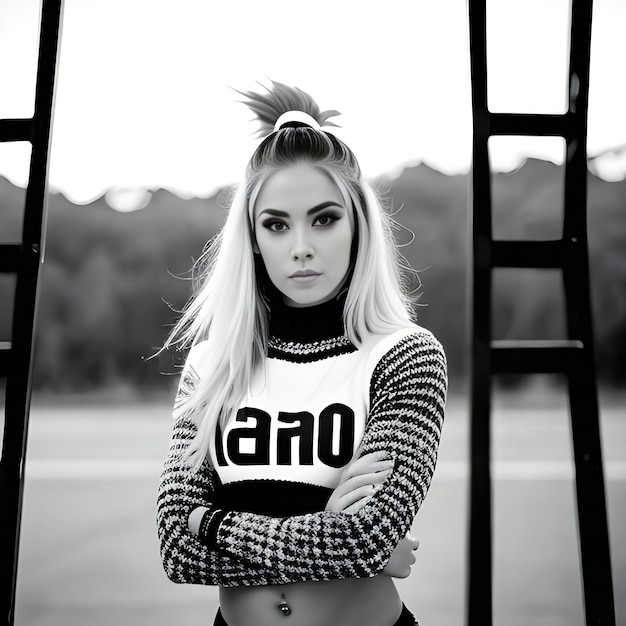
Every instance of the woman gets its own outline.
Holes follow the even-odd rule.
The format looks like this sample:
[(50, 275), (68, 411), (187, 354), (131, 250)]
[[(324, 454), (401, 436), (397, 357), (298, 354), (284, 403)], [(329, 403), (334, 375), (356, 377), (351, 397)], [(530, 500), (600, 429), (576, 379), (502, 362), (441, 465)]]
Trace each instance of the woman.
[(172, 442), (162, 475), (158, 505), (158, 528), (165, 571), (174, 582), (220, 585), (220, 608), (214, 624), (269, 626), (281, 621), (294, 626), (390, 626), (417, 623), (397, 594), (392, 578), (408, 576), (417, 542), (407, 534), (430, 483), (437, 456), (446, 392), (446, 367), (443, 349), (430, 332), (414, 324), (389, 221), (371, 189), (364, 181), (353, 153), (331, 133), (322, 129), (337, 112), (322, 112), (308, 94), (275, 82), (266, 94), (243, 93), (267, 133), (248, 164), (244, 181), (234, 197), (225, 226), (207, 250), (201, 282), (166, 345), (189, 349), (175, 404)]

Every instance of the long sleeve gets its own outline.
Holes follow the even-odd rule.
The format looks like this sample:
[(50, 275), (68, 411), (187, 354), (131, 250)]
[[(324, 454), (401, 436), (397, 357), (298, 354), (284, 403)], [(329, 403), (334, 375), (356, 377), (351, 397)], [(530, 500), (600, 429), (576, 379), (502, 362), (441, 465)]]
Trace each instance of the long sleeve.
[(180, 455), (195, 433), (196, 426), (188, 419), (182, 418), (175, 422), (170, 449), (161, 476), (157, 502), (157, 528), (162, 560), (166, 574), (173, 582), (182, 583), (231, 586), (236, 585), (252, 585), (259, 584), (252, 571), (247, 568), (238, 559), (207, 549), (187, 527), (189, 513), (196, 507), (210, 505), (216, 478), (214, 470), (205, 462), (198, 472), (191, 472), (181, 459)]
[[(206, 460), (197, 472), (192, 472), (180, 457), (195, 435), (197, 428), (189, 417), (183, 416), (174, 422), (170, 445), (160, 479), (157, 500), (157, 530), (164, 569), (171, 581), (178, 583), (231, 586), (259, 584), (257, 576), (238, 559), (210, 550), (200, 542), (196, 536), (187, 529), (189, 513), (198, 506), (210, 506), (217, 480), (215, 471)], [(194, 366), (202, 350), (201, 344), (190, 353), (181, 376), (176, 402), (180, 402), (194, 390), (198, 379)]]
[(394, 461), (394, 469), (383, 485), (364, 507), (355, 514), (324, 512), (280, 518), (273, 518), (251, 513), (229, 511), (216, 531), (220, 556), (228, 556), (243, 564), (253, 577), (276, 584), (307, 580), (372, 577), (382, 571), (398, 541), (407, 531), (426, 494), (434, 471), (443, 420), (447, 384), (445, 356), (440, 344), (429, 332), (421, 330), (403, 338), (382, 357), (374, 369), (370, 384), (370, 411), (361, 449), (362, 454), (378, 450), (386, 451)]

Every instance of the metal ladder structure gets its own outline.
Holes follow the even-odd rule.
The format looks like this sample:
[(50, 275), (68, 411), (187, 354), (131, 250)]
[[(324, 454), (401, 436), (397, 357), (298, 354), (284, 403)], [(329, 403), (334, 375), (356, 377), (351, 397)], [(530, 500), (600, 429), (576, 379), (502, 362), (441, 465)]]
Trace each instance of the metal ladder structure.
[(31, 119), (0, 119), (0, 142), (31, 142), (31, 152), (29, 178), (25, 197), (22, 239), (19, 243), (4, 242), (0, 232), (0, 272), (16, 275), (16, 280), (12, 324), (11, 341), (0, 342), (0, 377), (6, 378), (5, 397), (5, 416), (0, 465), (0, 615), (1, 624), (14, 625), (15, 597), (26, 448), (30, 405), (34, 324), (36, 316), (37, 292), (39, 269), (43, 259), (47, 200), (47, 176), (51, 121), (53, 109), (55, 80), (62, 8), (62, 0), (42, 0), (34, 113)]
[[(493, 619), (492, 594), (492, 513), (490, 451), (491, 396), (493, 374), (558, 373), (566, 376), (568, 384), (577, 503), (579, 546), (586, 625), (615, 626), (615, 616), (599, 423), (598, 399), (594, 359), (590, 297), (586, 216), (587, 172), (586, 144), (592, 0), (571, 0), (568, 110), (563, 114), (518, 114), (489, 112), (487, 98), (486, 0), (469, 0), (469, 20), (472, 103), (474, 128), (471, 182), (472, 215), (471, 220), (472, 259), (471, 294), (470, 507), (466, 621), (469, 626), (491, 626)], [(562, 237), (548, 241), (505, 241), (492, 239), (491, 173), (488, 150), (489, 137), (506, 136), (555, 136), (564, 138), (566, 148)], [(493, 341), (491, 327), (492, 273), (495, 268), (561, 269), (563, 279), (568, 339), (547, 341)]]
[[(473, 249), (471, 333), (471, 471), (467, 621), (470, 626), (492, 625), (492, 559), (490, 433), (492, 375), (500, 373), (562, 373), (568, 378), (586, 625), (614, 626), (615, 619), (599, 426), (599, 416), (591, 324), (586, 219), (586, 135), (592, 0), (572, 0), (568, 111), (563, 115), (490, 113), (487, 100), (486, 0), (469, 0), (473, 122), (474, 126), (472, 181), (472, 235)], [(6, 378), (4, 431), (0, 467), (0, 610), (2, 623), (12, 626), (14, 621), (17, 568), (32, 369), (33, 331), (36, 314), (38, 274), (43, 255), (46, 214), (46, 180), (62, 0), (43, 0), (34, 116), (28, 119), (0, 120), (0, 141), (29, 141), (32, 146), (29, 179), (25, 202), (22, 242), (18, 243), (0, 242), (0, 272), (17, 275), (11, 342), (0, 343), (0, 376)], [(487, 139), (500, 135), (561, 136), (566, 143), (563, 237), (552, 241), (494, 241), (492, 237), (491, 182)], [(494, 342), (491, 338), (491, 285), (493, 268), (555, 268), (562, 269), (569, 339), (564, 341)]]

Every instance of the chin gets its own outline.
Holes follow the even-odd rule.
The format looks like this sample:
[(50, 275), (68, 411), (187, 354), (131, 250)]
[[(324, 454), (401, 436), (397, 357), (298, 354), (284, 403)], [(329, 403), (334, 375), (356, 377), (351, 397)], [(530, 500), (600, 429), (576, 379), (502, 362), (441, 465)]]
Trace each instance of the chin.
[(289, 306), (296, 308), (302, 308), (307, 307), (314, 306), (323, 302), (318, 300), (305, 301), (301, 300), (295, 300), (291, 298), (287, 297), (285, 303)]
[(303, 307), (308, 307), (313, 306), (324, 303), (332, 298), (332, 295), (328, 295), (319, 297), (312, 296), (308, 297), (305, 297), (301, 294), (296, 295), (296, 294), (291, 295), (283, 294), (285, 299), (285, 303), (290, 306), (298, 308)]

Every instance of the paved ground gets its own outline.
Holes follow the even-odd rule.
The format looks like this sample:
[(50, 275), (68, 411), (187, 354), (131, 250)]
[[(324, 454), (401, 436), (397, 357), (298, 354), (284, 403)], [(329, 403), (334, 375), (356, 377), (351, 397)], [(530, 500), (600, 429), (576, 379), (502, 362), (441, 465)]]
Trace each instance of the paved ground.
[[(198, 626), (212, 624), (217, 598), (216, 589), (174, 585), (166, 579), (159, 560), (154, 521), (155, 495), (160, 466), (167, 447), (170, 424), (169, 408), (161, 404), (118, 404), (105, 406), (92, 404), (48, 405), (35, 401), (31, 420), (17, 597), (17, 626)], [(566, 401), (532, 393), (516, 399), (508, 396), (498, 399), (493, 434), (495, 457), (494, 516), (495, 574), (495, 623), (508, 625), (559, 626), (583, 625)], [(463, 624), (466, 539), (467, 467), (467, 416), (465, 400), (452, 400), (449, 404), (437, 471), (428, 497), (413, 526), (421, 544), (411, 578), (397, 583), (402, 595), (423, 626), (459, 626)], [(603, 403), (603, 431), (609, 516), (618, 623), (626, 626), (626, 415), (622, 402)]]

